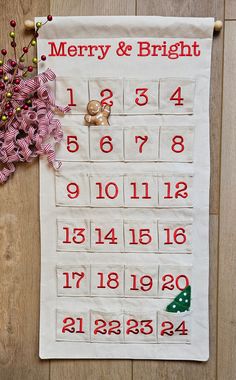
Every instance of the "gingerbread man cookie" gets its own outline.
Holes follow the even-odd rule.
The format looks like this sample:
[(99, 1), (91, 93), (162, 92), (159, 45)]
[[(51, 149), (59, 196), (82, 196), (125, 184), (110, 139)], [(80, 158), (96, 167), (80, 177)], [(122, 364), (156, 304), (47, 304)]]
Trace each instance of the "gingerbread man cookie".
[(86, 114), (84, 118), (86, 122), (90, 124), (91, 125), (95, 125), (99, 126), (100, 125), (105, 126), (109, 126), (108, 118), (110, 114), (110, 106), (108, 105), (102, 106), (101, 102), (100, 102), (96, 100), (92, 100), (88, 103), (87, 108), (88, 114)]

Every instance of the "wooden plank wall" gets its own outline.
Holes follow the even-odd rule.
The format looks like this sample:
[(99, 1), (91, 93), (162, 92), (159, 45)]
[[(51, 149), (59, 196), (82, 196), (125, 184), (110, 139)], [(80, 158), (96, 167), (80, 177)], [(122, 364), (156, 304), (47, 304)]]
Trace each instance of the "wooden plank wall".
[[(38, 163), (20, 166), (13, 179), (0, 188), (0, 258), (1, 262), (0, 283), (0, 380), (91, 380), (186, 380), (235, 380), (236, 362), (234, 356), (236, 349), (236, 297), (234, 276), (236, 268), (236, 256), (234, 250), (236, 243), (235, 225), (236, 197), (234, 193), (236, 186), (236, 130), (235, 126), (236, 114), (235, 100), (236, 96), (236, 0), (230, 0), (102, 0), (23, 0), (1, 0), (0, 25), (0, 36), (1, 48), (8, 46), (8, 21), (14, 17), (21, 26), (24, 20), (36, 16), (44, 16), (50, 13), (54, 15), (149, 15), (180, 16), (213, 16), (224, 21), (224, 29), (219, 35), (214, 37), (213, 50), (211, 96), (211, 168), (210, 221), (210, 260), (211, 264), (210, 279), (210, 333), (211, 349), (210, 360), (206, 363), (157, 361), (105, 360), (63, 360), (41, 361), (38, 357), (39, 295), (40, 258)], [(20, 37), (22, 44), (27, 35), (22, 32)]]

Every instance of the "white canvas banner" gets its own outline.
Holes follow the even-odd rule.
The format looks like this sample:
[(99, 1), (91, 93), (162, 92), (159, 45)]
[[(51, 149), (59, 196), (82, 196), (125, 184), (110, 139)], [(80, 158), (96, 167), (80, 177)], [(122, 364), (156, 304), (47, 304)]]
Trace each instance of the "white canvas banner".
[[(45, 159), (40, 159), (41, 260), (40, 351), (40, 358), (102, 358), (191, 360), (206, 361), (209, 355), (208, 298), (209, 252), (209, 187), (210, 165), (209, 136), (209, 96), (213, 18), (185, 18), (133, 16), (98, 17), (56, 17), (42, 29), (38, 43), (38, 57), (45, 53), (47, 60), (38, 64), (40, 73), (49, 67), (58, 75), (54, 89), (57, 105), (70, 105), (70, 113), (61, 118), (64, 135), (62, 144), (57, 148), (57, 159), (63, 162), (58, 172), (49, 167)], [(90, 100), (101, 101), (100, 117), (106, 121), (110, 109), (109, 125), (87, 126), (83, 118), (89, 111), (86, 106)], [(96, 123), (96, 116), (89, 114)]]

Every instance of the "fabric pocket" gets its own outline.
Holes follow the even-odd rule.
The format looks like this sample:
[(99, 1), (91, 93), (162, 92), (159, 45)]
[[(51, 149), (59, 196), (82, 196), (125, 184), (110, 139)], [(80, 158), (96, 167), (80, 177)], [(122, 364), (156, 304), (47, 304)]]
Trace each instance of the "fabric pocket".
[(111, 114), (118, 114), (123, 113), (123, 79), (96, 78), (89, 80), (89, 90), (90, 100), (97, 100), (101, 101), (102, 105), (109, 105), (111, 108)]
[(57, 250), (62, 251), (84, 251), (89, 250), (90, 246), (90, 222), (87, 220), (74, 219), (72, 220), (57, 220)]
[(193, 151), (194, 131), (193, 127), (181, 127), (177, 126), (173, 127), (163, 127), (162, 125), (160, 136), (160, 161), (173, 162), (171, 161), (178, 162), (193, 162)]
[(171, 313), (162, 311), (158, 313), (158, 343), (165, 343), (169, 344), (174, 343), (182, 344), (191, 343), (191, 313), (188, 312), (184, 313)]
[(90, 194), (89, 185), (89, 179), (88, 175), (84, 174), (77, 174), (74, 170), (70, 165), (62, 165), (61, 169), (56, 173), (56, 205), (61, 206), (73, 206), (71, 207), (90, 206), (90, 199), (89, 192)]
[(158, 81), (150, 80), (128, 79), (124, 79), (124, 112), (128, 114), (158, 114)]
[(124, 131), (125, 161), (158, 161), (159, 141), (159, 128), (158, 126), (154, 128), (148, 127), (144, 127), (126, 128)]
[(77, 296), (75, 297), (82, 296), (90, 296), (90, 265), (69, 266), (62, 265), (64, 266), (57, 266), (57, 292), (58, 296)]
[(87, 109), (87, 105), (89, 100), (88, 89), (88, 80), (69, 77), (57, 77), (56, 84), (56, 104), (61, 105), (68, 105), (71, 109), (71, 114), (85, 114)]
[(171, 222), (166, 221), (166, 222), (162, 221), (158, 222), (159, 240), (159, 251), (161, 252), (186, 253), (184, 252), (190, 253), (192, 249), (192, 223), (190, 222), (179, 221)]
[(91, 205), (95, 207), (121, 207), (124, 205), (123, 192), (123, 175), (117, 176), (103, 176), (98, 174), (96, 175), (91, 175), (90, 178), (91, 200)]
[(153, 252), (157, 252), (158, 250), (157, 227), (157, 223), (144, 220), (135, 221), (133, 220), (125, 220), (124, 223), (125, 248), (125, 252), (140, 252), (144, 253)]
[(158, 191), (157, 181), (157, 177), (149, 175), (145, 176), (137, 175), (126, 175), (124, 177), (125, 199), (125, 207), (157, 207)]
[(158, 177), (159, 189), (159, 207), (193, 207), (193, 196), (192, 192), (193, 184), (193, 176), (182, 175), (176, 176), (162, 176)]
[(194, 111), (194, 103), (195, 87), (196, 81), (191, 79), (181, 78), (165, 78), (160, 80), (160, 87), (159, 108), (159, 112), (165, 114), (192, 114)]
[(129, 265), (125, 267), (125, 297), (157, 297), (158, 291), (158, 266), (153, 265), (149, 266), (144, 265), (142, 266), (133, 266)]
[(61, 143), (57, 148), (56, 153), (57, 159), (63, 161), (89, 161), (89, 148), (88, 127), (79, 125), (77, 126), (63, 126), (63, 139)]
[(91, 222), (91, 249), (95, 251), (106, 252), (123, 252), (124, 248), (123, 225), (122, 221), (115, 221), (105, 222), (97, 221), (95, 222)]
[(124, 339), (123, 328), (123, 315), (120, 313), (110, 313), (98, 311), (91, 310), (91, 342), (118, 343), (123, 343)]
[(90, 316), (89, 312), (82, 312), (80, 311), (74, 312), (62, 310), (56, 310), (56, 341), (73, 341), (90, 342)]
[(159, 298), (173, 298), (191, 284), (192, 267), (187, 265), (159, 265)]
[(109, 265), (103, 264), (105, 265), (99, 264), (101, 265), (91, 265), (91, 296), (112, 297), (119, 297), (124, 296), (124, 266), (115, 264), (116, 265)]
[(123, 128), (115, 127), (107, 129), (103, 127), (98, 127), (90, 127), (90, 144), (91, 160), (106, 161), (123, 161), (124, 158), (123, 153)]
[(125, 343), (157, 343), (157, 331), (156, 327), (157, 323), (156, 313), (150, 311), (149, 313), (145, 312), (130, 312), (126, 311), (124, 315), (125, 337)]

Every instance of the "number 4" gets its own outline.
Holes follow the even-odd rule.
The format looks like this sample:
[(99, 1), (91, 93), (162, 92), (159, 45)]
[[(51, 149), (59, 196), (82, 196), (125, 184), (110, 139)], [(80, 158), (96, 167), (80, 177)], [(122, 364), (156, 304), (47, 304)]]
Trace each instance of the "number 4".
[(181, 87), (178, 87), (171, 96), (170, 99), (171, 101), (175, 101), (177, 102), (173, 104), (176, 106), (182, 106), (184, 105), (183, 100), (184, 102), (184, 98), (181, 97)]

